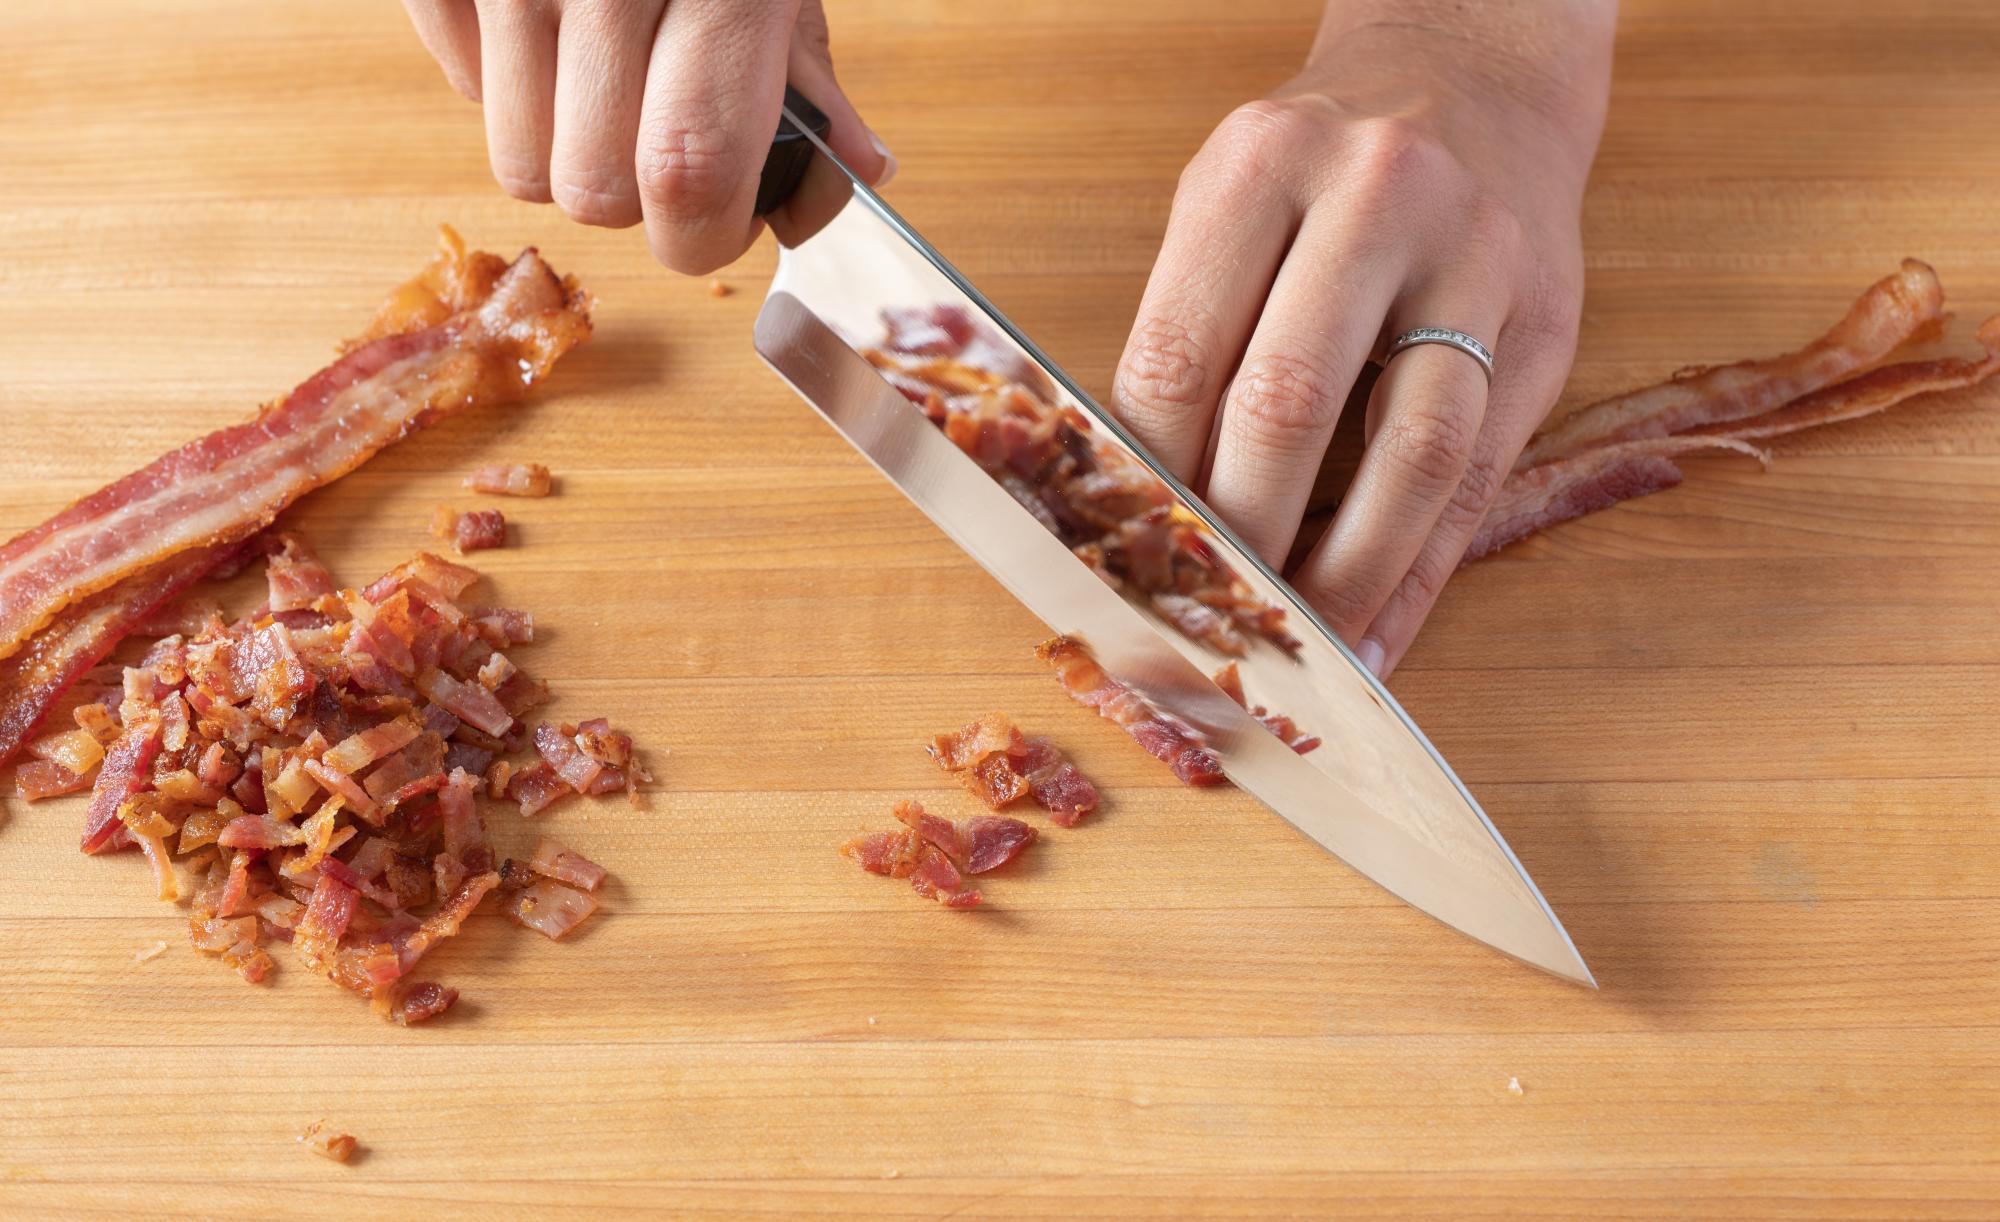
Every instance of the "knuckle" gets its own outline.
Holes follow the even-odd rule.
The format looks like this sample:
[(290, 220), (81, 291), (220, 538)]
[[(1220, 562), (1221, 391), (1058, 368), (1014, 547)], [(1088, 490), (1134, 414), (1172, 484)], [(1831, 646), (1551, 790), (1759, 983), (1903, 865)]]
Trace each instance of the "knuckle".
[(1359, 628), (1370, 622), (1390, 591), (1386, 583), (1373, 575), (1352, 567), (1338, 566), (1314, 578), (1307, 593), (1309, 600), (1331, 625), (1341, 628)]
[(1392, 595), (1392, 600), (1418, 610), (1432, 606), (1440, 596), (1453, 570), (1427, 547), (1403, 579), (1398, 588)]
[(1121, 404), (1153, 416), (1181, 415), (1201, 407), (1211, 392), (1213, 381), (1213, 361), (1195, 326), (1160, 315), (1148, 315), (1135, 328), (1115, 380), (1115, 396)]
[(1263, 353), (1246, 359), (1230, 391), (1231, 414), (1258, 440), (1268, 445), (1291, 446), (1317, 442), (1333, 427), (1344, 399), (1326, 365), (1316, 359), (1293, 354)]
[(1401, 484), (1427, 500), (1434, 500), (1462, 482), (1474, 438), (1469, 413), (1454, 406), (1435, 406), (1397, 412), (1384, 422), (1374, 443), (1394, 468)]
[(546, 167), (534, 163), (525, 157), (495, 152), (491, 159), (491, 166), (495, 179), (509, 196), (528, 202), (546, 203), (552, 200)]
[(1415, 192), (1434, 192), (1447, 182), (1456, 160), (1433, 136), (1406, 118), (1370, 118), (1355, 125), (1353, 154), (1347, 160), (1356, 193), (1365, 201), (1385, 203), (1405, 200)]
[(639, 220), (639, 208), (633, 183), (627, 174), (597, 170), (567, 170), (559, 173), (551, 188), (554, 200), (565, 214), (577, 222), (588, 225), (616, 228), (629, 226)]
[(721, 124), (678, 122), (648, 132), (642, 140), (635, 170), (641, 193), (654, 208), (670, 221), (697, 221), (718, 212), (730, 202), (737, 185), (732, 179), (734, 152), (728, 134)]
[(1249, 191), (1267, 188), (1274, 174), (1290, 161), (1317, 120), (1298, 103), (1262, 98), (1236, 108), (1219, 124), (1202, 151), (1183, 176), (1183, 186), (1202, 186), (1216, 179), (1225, 190)]

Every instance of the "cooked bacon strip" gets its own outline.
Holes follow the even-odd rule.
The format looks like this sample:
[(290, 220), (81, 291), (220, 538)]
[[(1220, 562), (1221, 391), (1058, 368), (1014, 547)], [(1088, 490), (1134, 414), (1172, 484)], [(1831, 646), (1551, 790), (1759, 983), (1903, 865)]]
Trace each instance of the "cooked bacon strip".
[(1013, 860), (1036, 839), (1035, 829), (1020, 820), (1002, 816), (976, 816), (968, 820), (955, 822), (927, 812), (918, 801), (897, 801), (893, 811), (895, 817), (949, 857), (955, 865), (970, 874), (985, 873)]
[(1532, 440), (1516, 464), (1516, 470), (1525, 470), (1611, 444), (1672, 435), (1693, 428), (1756, 417), (1881, 363), (1899, 347), (1938, 323), (1943, 313), (1943, 292), (1933, 269), (1920, 261), (1906, 258), (1897, 272), (1872, 285), (1830, 331), (1799, 351), (1775, 357), (1708, 368), (1679, 375), (1664, 383), (1584, 407)]
[(1732, 448), (1767, 462), (1769, 456), (1746, 443), (1725, 437), (1687, 437), (1652, 438), (1605, 447), (1508, 475), (1460, 563), (1471, 562), (1536, 532), (1619, 503), (1679, 485), (1684, 476), (1670, 456), (1702, 449)]
[(466, 488), (486, 494), (520, 497), (544, 497), (550, 494), (552, 487), (552, 477), (549, 468), (539, 463), (515, 463), (511, 464), (488, 464), (477, 468), (463, 481)]
[(123, 637), (161, 605), (218, 565), (233, 549), (227, 545), (185, 552), (62, 611), (24, 647), (0, 662), (0, 764), (6, 763), (71, 686), (107, 656)]
[(1303, 733), (1289, 716), (1271, 713), (1262, 705), (1251, 706), (1248, 702), (1237, 663), (1232, 662), (1225, 665), (1212, 676), (1214, 682), (1233, 700), (1259, 721), (1277, 737), (1299, 754), (1305, 754), (1320, 746), (1323, 742), (1319, 737)]
[(558, 278), (532, 249), (499, 276), (486, 299), (421, 329), (383, 335), (353, 349), (253, 420), (219, 430), (94, 493), (0, 548), (0, 657), (10, 655), (68, 605), (185, 550), (247, 538), (303, 493), (339, 477), (421, 425), (466, 406), (515, 399), (590, 333), (586, 298)]
[(1874, 414), (1919, 395), (1968, 388), (2000, 373), (2000, 314), (1982, 323), (1975, 336), (1987, 352), (1978, 361), (1956, 358), (1891, 364), (1794, 401), (1778, 410), (1744, 421), (1706, 426), (1688, 431), (1687, 436), (1720, 436), (1742, 441), (1760, 440)]
[(1030, 793), (1060, 826), (1073, 826), (1100, 803), (1096, 787), (1045, 738), (1026, 738), (1003, 713), (988, 713), (955, 732), (936, 736), (928, 749), (934, 760), (996, 811)]
[(441, 505), (434, 512), (431, 528), (432, 534), (451, 543), (460, 554), (500, 547), (506, 543), (506, 521), (501, 511), (490, 509), (460, 511)]
[(1064, 688), (1073, 699), (1119, 725), (1147, 751), (1170, 766), (1175, 776), (1185, 784), (1200, 786), (1219, 785), (1226, 781), (1218, 760), (1192, 728), (1153, 707), (1144, 698), (1108, 675), (1077, 639), (1061, 635), (1038, 646), (1037, 655), (1055, 668)]

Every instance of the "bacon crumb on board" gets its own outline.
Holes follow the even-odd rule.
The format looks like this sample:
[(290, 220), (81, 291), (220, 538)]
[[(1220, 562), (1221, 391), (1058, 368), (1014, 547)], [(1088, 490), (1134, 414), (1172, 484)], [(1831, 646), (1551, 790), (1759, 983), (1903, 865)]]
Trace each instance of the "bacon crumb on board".
[(166, 941), (157, 941), (150, 946), (134, 953), (134, 962), (138, 964), (148, 963), (166, 953), (168, 948)]
[(451, 543), (459, 554), (501, 547), (507, 542), (506, 521), (501, 511), (493, 509), (480, 509), (461, 511), (441, 505), (434, 510), (430, 531), (434, 536)]
[(300, 496), (339, 477), (422, 425), (463, 408), (516, 400), (590, 333), (589, 299), (572, 281), (559, 278), (532, 248), (510, 263), (485, 252), (468, 252), (456, 234), (446, 228), (440, 253), (425, 270), (394, 293), (365, 333), (344, 346), (342, 356), (251, 420), (216, 431), (85, 497), (0, 547), (0, 663), (0, 762), (4, 764), (65, 689), (176, 590), (208, 572), (225, 569), (234, 551)]
[(1191, 786), (1213, 786), (1227, 782), (1219, 761), (1193, 728), (1154, 707), (1141, 696), (1110, 676), (1094, 659), (1082, 642), (1073, 637), (1059, 636), (1039, 645), (1036, 654), (1055, 669), (1059, 680), (1071, 698), (1117, 724), (1150, 753), (1168, 765), (1179, 780)]
[(552, 490), (553, 482), (549, 467), (539, 463), (512, 463), (508, 464), (489, 464), (478, 467), (464, 480), (464, 487), (485, 494), (532, 498), (547, 497)]
[[(77, 728), (36, 739), (19, 784), (73, 789), (95, 774), (82, 845), (87, 853), (139, 847), (151, 861), (161, 898), (187, 904), (191, 943), (257, 984), (276, 970), (271, 946), (284, 942), (308, 969), (370, 999), (378, 1015), (406, 1026), (430, 1020), (450, 1010), (459, 991), (415, 975), (419, 960), (458, 929), (504, 881), (481, 804), (530, 740), (519, 717), (547, 694), (507, 651), (533, 634), (525, 614), (461, 604), (477, 572), (424, 553), (361, 590), (339, 587), (300, 539), (288, 537), (267, 550), (272, 602), (244, 619), (158, 640), (104, 700), (77, 707)], [(502, 897), (507, 914), (553, 937), (595, 909), (603, 870), (546, 839), (529, 864), (535, 880)], [(648, 778), (628, 736), (598, 719), (560, 728), (583, 793), (617, 792)], [(31, 765), (60, 770), (69, 779), (54, 787)]]
[(1320, 746), (1323, 742), (1319, 737), (1302, 732), (1290, 716), (1272, 713), (1263, 706), (1248, 703), (1237, 664), (1231, 661), (1214, 674), (1213, 680), (1227, 695), (1297, 753), (1305, 754)]
[(298, 1136), (298, 1141), (306, 1145), (317, 1154), (343, 1164), (349, 1162), (358, 1149), (358, 1141), (351, 1135), (328, 1129), (326, 1120), (322, 1119), (309, 1124)]
[(936, 736), (928, 748), (931, 757), (992, 809), (999, 810), (1028, 795), (1048, 812), (1053, 822), (1069, 828), (1098, 807), (1100, 796), (1095, 786), (1047, 738), (1026, 738), (1004, 713), (987, 713), (959, 730)]
[(718, 277), (712, 277), (707, 283), (706, 287), (708, 295), (714, 298), (724, 298), (730, 296), (732, 292), (731, 286)]
[(841, 853), (871, 873), (909, 880), (915, 892), (951, 908), (971, 908), (981, 903), (981, 893), (965, 883), (963, 875), (988, 872), (1015, 859), (1037, 837), (1034, 829), (1022, 821), (1002, 816), (978, 816), (958, 823), (928, 813), (919, 802), (897, 801), (893, 812), (904, 828), (859, 836), (841, 846)]

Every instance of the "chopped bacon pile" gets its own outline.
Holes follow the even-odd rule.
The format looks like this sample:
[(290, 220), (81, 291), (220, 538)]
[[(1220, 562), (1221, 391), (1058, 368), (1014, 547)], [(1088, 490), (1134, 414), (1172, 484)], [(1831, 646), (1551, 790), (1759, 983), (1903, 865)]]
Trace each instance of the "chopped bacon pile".
[(1168, 764), (1179, 781), (1192, 786), (1214, 786), (1227, 781), (1217, 758), (1193, 728), (1150, 704), (1146, 699), (1110, 676), (1095, 660), (1080, 640), (1060, 635), (1038, 646), (1036, 655), (1053, 666), (1066, 692), (1076, 701), (1117, 724), (1151, 754)]
[(1467, 563), (1540, 530), (1680, 483), (1684, 475), (1673, 458), (1689, 451), (1728, 448), (1768, 458), (1748, 443), (1877, 413), (1919, 395), (1966, 388), (2000, 373), (2000, 315), (1987, 319), (1976, 332), (1985, 355), (1976, 359), (1940, 359), (1884, 364), (1897, 350), (1942, 330), (1944, 296), (1934, 270), (1917, 260), (1905, 260), (1899, 271), (1870, 287), (1832, 330), (1799, 351), (1771, 358), (1683, 372), (1667, 381), (1583, 408), (1533, 439), (1504, 483), (1464, 558)]
[(490, 464), (479, 467), (464, 481), (464, 486), (471, 490), (491, 495), (538, 498), (548, 496), (552, 489), (552, 476), (548, 467), (539, 463), (519, 463), (515, 464)]
[[(526, 613), (462, 602), (477, 573), (424, 553), (361, 590), (340, 587), (300, 538), (279, 534), (269, 551), (266, 606), (231, 624), (212, 614), (200, 633), (163, 637), (124, 673), (117, 693), (76, 709), (77, 728), (35, 740), (16, 782), (30, 796), (80, 789), (96, 774), (81, 847), (90, 854), (137, 845), (152, 862), (161, 898), (188, 902), (192, 943), (255, 983), (275, 969), (269, 945), (287, 941), (307, 968), (373, 1000), (378, 1012), (406, 1024), (433, 1018), (453, 1005), (457, 991), (413, 976), (421, 957), (458, 930), (487, 894), (508, 884), (479, 805), (482, 778), (529, 737), (518, 718), (547, 699), (547, 686), (518, 667), (508, 651), (533, 640), (533, 621)], [(525, 902), (549, 911), (524, 922), (552, 936), (594, 906), (571, 900), (572, 883), (594, 891), (604, 871), (583, 858), (545, 842), (527, 868), (556, 880)], [(597, 773), (572, 772), (582, 792), (629, 791), (643, 777), (628, 737), (595, 720), (573, 737)], [(507, 909), (519, 920), (522, 897), (510, 892)]]
[(1052, 821), (1063, 827), (1075, 826), (1084, 816), (1097, 808), (1100, 799), (1096, 787), (1045, 737), (1028, 738), (1002, 713), (988, 713), (957, 731), (937, 736), (927, 750), (942, 769), (953, 775), (989, 807), (997, 811), (1028, 795), (1049, 813)]
[(863, 835), (842, 846), (841, 852), (871, 873), (907, 879), (918, 894), (952, 908), (970, 908), (981, 903), (981, 893), (964, 882), (964, 875), (986, 873), (1015, 859), (1037, 837), (1034, 827), (1011, 817), (982, 815), (957, 823), (929, 813), (916, 801), (898, 801), (892, 812), (905, 828)]
[(432, 265), (392, 295), (366, 333), (344, 345), (341, 357), (249, 421), (216, 431), (107, 486), (0, 546), (0, 764), (10, 759), (64, 692), (161, 604), (221, 565), (296, 498), (346, 473), (430, 420), (468, 407), (517, 399), (590, 333), (589, 299), (529, 249), (512, 262), (467, 249), (449, 229)]
[(1060, 408), (1042, 372), (959, 308), (943, 305), (932, 309), (884, 312), (887, 334), (881, 345), (864, 354), (892, 385), (923, 409), (954, 443), (1111, 585), (1134, 590), (1181, 633), (1228, 656), (1243, 656), (1248, 634), (1292, 650), (1298, 643), (1285, 631), (1284, 612), (1263, 602), (1207, 542), (1199, 523), (1178, 515), (1170, 488), (1121, 449), (1094, 444), (1086, 419), (1075, 408)]
[(506, 524), (504, 516), (499, 510), (489, 509), (459, 511), (447, 506), (438, 506), (433, 515), (431, 531), (434, 536), (452, 544), (459, 554), (500, 547), (506, 543)]
[(1213, 675), (1213, 681), (1239, 705), (1297, 753), (1306, 754), (1320, 746), (1322, 741), (1320, 737), (1302, 732), (1290, 716), (1271, 712), (1261, 705), (1252, 705), (1248, 702), (1237, 664), (1231, 661)]
[(624, 791), (633, 806), (638, 807), (637, 787), (640, 782), (652, 782), (652, 776), (635, 757), (630, 736), (613, 728), (602, 718), (575, 725), (542, 723), (535, 728), (531, 740), (541, 760), (525, 769), (508, 771), (504, 778), (489, 777), (497, 791), (519, 804), (522, 816), (538, 815), (555, 801), (573, 794), (600, 795)]

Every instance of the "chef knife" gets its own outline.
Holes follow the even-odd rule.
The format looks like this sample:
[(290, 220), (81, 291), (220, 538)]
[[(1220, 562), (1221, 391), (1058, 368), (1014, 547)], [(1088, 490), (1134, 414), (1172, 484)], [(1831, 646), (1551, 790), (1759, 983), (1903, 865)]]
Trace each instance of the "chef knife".
[[(1108, 673), (1200, 732), (1230, 780), (1327, 850), (1414, 907), (1510, 956), (1592, 988), (1596, 983), (1557, 917), (1477, 802), (1401, 707), (1296, 593), (865, 183), (827, 147), (825, 116), (790, 89), (757, 202), (779, 240), (779, 266), (754, 329), (759, 355), (873, 465), (1054, 631), (1080, 638)], [(1244, 657), (1227, 657), (1177, 631), (1139, 599), (1114, 589), (943, 433), (860, 354), (884, 334), (884, 311), (956, 307), (985, 325), (988, 352), (1044, 398), (1074, 408), (1094, 448), (1123, 450), (1172, 489), (1174, 508), (1266, 605), (1283, 609), (1296, 649), (1257, 639)], [(1298, 755), (1207, 677), (1234, 660), (1252, 701), (1286, 713), (1324, 745)]]

